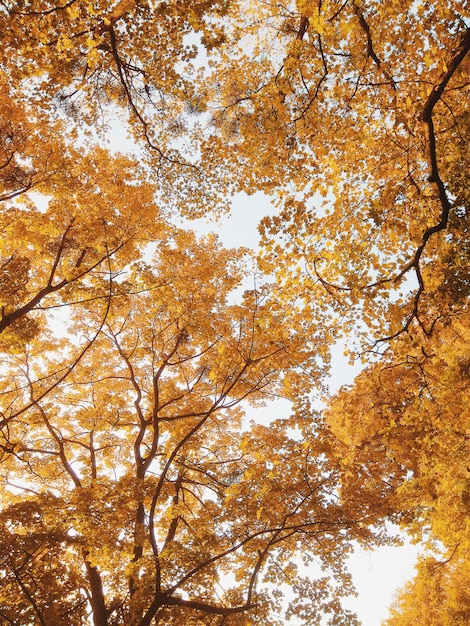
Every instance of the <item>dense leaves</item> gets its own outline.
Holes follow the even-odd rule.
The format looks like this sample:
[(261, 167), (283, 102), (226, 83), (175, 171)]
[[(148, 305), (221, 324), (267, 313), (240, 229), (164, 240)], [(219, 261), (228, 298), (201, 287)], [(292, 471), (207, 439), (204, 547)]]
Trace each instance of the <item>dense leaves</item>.
[(470, 600), (467, 583), (469, 575), (468, 566), (468, 560), (463, 557), (459, 559), (441, 561), (433, 558), (426, 559), (419, 563), (415, 579), (409, 582), (400, 593), (391, 611), (389, 619), (385, 621), (385, 626), (395, 626), (424, 623), (437, 626), (444, 625), (455, 626), (468, 624), (470, 616)]
[[(305, 337), (293, 335), (280, 321), (263, 330), (263, 319), (279, 316), (272, 286), (247, 292), (239, 304), (228, 305), (227, 298), (242, 276), (236, 252), (220, 250), (214, 237), (198, 242), (190, 233), (173, 229), (167, 240), (159, 242), (151, 261), (135, 263), (117, 284), (124, 289), (97, 306), (95, 299), (80, 302), (66, 323), (68, 336), (52, 347), (47, 331), (10, 357), (10, 377), (3, 393), (11, 414), (3, 419), (2, 480), (6, 498), (2, 519), (6, 529), (3, 568), (10, 590), (0, 609), (14, 623), (47, 623), (53, 610), (56, 623), (80, 623), (92, 609), (94, 624), (179, 624), (224, 618), (227, 624), (246, 624), (252, 619), (275, 624), (282, 598), (272, 588), (290, 584), (309, 600), (311, 614), (304, 623), (314, 623), (323, 611), (342, 616), (338, 598), (351, 588), (342, 564), (353, 538), (369, 540), (358, 512), (345, 507), (336, 496), (337, 473), (329, 461), (328, 442), (317, 425), (309, 420), (302, 430), (303, 445), (292, 435), (299, 417), (245, 429), (237, 406), (243, 399), (256, 403), (276, 394), (293, 400), (307, 382), (303, 373), (286, 386), (284, 378), (300, 364), (311, 377), (318, 371), (316, 355), (308, 352)], [(297, 555), (309, 562), (315, 556), (330, 573), (331, 581), (303, 578), (295, 561)], [(51, 372), (59, 372), (63, 355), (74, 354), (80, 341), (86, 345), (67, 373), (50, 385)], [(56, 576), (53, 588), (44, 587), (47, 576)], [(292, 614), (301, 610), (293, 601)], [(51, 551), (56, 542), (58, 551), (53, 558)]]
[[(469, 603), (461, 582), (468, 578), (469, 508), (469, 279), (468, 108), (470, 29), (465, 2), (377, 2), (372, 0), (264, 3), (233, 0), (170, 1), (6, 0), (0, 5), (0, 300), (1, 401), (0, 428), (1, 624), (188, 625), (247, 626), (254, 623), (354, 624), (356, 618), (341, 608), (341, 597), (353, 591), (344, 563), (355, 540), (371, 546), (387, 542), (383, 523), (395, 521), (435, 552), (421, 560), (414, 585), (406, 586), (387, 623), (466, 624)], [(260, 222), (262, 248), (254, 276), (247, 251), (224, 250), (215, 236), (200, 238), (176, 225), (179, 217), (217, 216), (228, 206), (230, 193), (270, 193), (277, 211)], [(325, 389), (332, 345), (346, 338), (351, 356), (360, 352), (366, 367), (354, 384), (330, 399), (323, 417), (312, 407), (312, 394)], [(249, 421), (251, 408), (281, 397), (292, 402), (291, 415), (268, 414), (262, 421)], [(132, 139), (132, 151), (124, 156), (105, 143), (115, 133)]]

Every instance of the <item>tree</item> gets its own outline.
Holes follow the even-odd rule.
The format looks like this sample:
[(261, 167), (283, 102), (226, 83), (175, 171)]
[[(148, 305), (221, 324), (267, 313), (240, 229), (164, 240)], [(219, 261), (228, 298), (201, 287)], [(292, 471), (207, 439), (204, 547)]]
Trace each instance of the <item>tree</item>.
[(468, 16), (462, 3), (413, 3), (337, 2), (297, 3), (296, 9), (263, 5), (252, 21), (233, 15), (234, 44), (218, 67), (216, 92), (219, 106), (214, 110), (214, 123), (220, 134), (207, 139), (209, 149), (230, 162), (229, 150), (251, 173), (240, 179), (245, 188), (277, 189), (279, 213), (262, 221), (262, 268), (275, 274), (285, 298), (304, 302), (305, 317), (331, 329), (330, 338), (347, 337), (350, 354), (359, 353), (370, 366), (351, 387), (332, 400), (326, 418), (338, 440), (338, 459), (344, 466), (341, 494), (345, 502), (361, 501), (419, 536), (444, 542), (444, 559), (456, 550), (455, 561), (466, 563), (468, 508), (466, 504), (468, 444), (468, 378), (466, 370), (468, 330), (468, 83), (470, 36)]
[[(331, 623), (354, 624), (354, 618), (340, 608), (339, 598), (352, 589), (343, 562), (353, 538), (369, 541), (372, 536), (364, 527), (369, 513), (343, 506), (335, 496), (337, 473), (329, 461), (328, 442), (321, 428), (301, 415), (263, 425), (242, 426), (241, 401), (257, 403), (278, 394), (293, 399), (317, 369), (316, 357), (300, 333), (295, 337), (283, 323), (285, 312), (277, 307), (274, 288), (266, 285), (247, 292), (239, 305), (226, 302), (244, 274), (240, 254), (220, 249), (214, 237), (198, 242), (190, 232), (173, 229), (168, 239), (157, 244), (152, 261), (134, 263), (123, 282), (135, 286), (109, 299), (106, 320), (93, 299), (82, 303), (68, 324), (67, 335), (79, 337), (99, 325), (102, 329), (65, 380), (43, 395), (40, 383), (52, 360), (60, 361), (68, 343), (46, 348), (53, 338), (45, 331), (16, 358), (15, 385), (29, 395), (29, 406), (8, 423), (8, 442), (2, 446), (2, 577), (4, 581), (0, 615), (9, 624), (83, 623), (90, 611), (94, 624), (221, 624), (278, 623), (284, 584), (295, 591), (289, 612), (303, 616), (305, 623), (317, 623), (321, 613), (332, 614)], [(315, 557), (331, 578), (306, 579), (295, 560), (300, 554), (307, 564)], [(303, 445), (291, 434), (301, 428)], [(297, 371), (301, 364), (309, 378)]]
[(469, 574), (468, 567), (468, 560), (464, 559), (457, 562), (452, 561), (443, 561), (429, 558), (419, 563), (415, 579), (409, 582), (400, 592), (392, 608), (390, 618), (384, 622), (385, 626), (416, 625), (425, 623), (431, 626), (455, 626), (467, 624), (470, 616), (470, 602), (467, 583)]
[[(1, 621), (12, 624), (96, 624), (204, 623), (247, 624), (255, 620), (276, 624), (282, 607), (282, 584), (295, 590), (288, 614), (304, 616), (306, 624), (328, 613), (333, 623), (355, 623), (341, 607), (338, 599), (352, 588), (343, 564), (353, 538), (373, 540), (363, 526), (367, 515), (344, 508), (335, 496), (336, 473), (326, 454), (328, 443), (318, 424), (302, 423), (303, 446), (295, 440), (298, 416), (264, 426), (242, 427), (241, 401), (259, 403), (278, 395), (293, 399), (312, 377), (320, 377), (324, 364), (307, 337), (303, 316), (278, 304), (274, 286), (259, 285), (236, 304), (226, 302), (243, 277), (242, 253), (221, 250), (214, 237), (199, 243), (190, 233), (178, 230), (154, 201), (177, 193), (182, 172), (200, 175), (199, 170), (170, 150), (179, 133), (167, 130), (165, 150), (155, 147), (144, 119), (128, 96), (127, 100), (151, 149), (158, 155), (158, 186), (147, 181), (150, 172), (134, 158), (110, 154), (62, 116), (85, 114), (84, 121), (92, 124), (114, 82), (92, 72), (92, 57), (105, 52), (118, 76), (116, 93), (122, 93), (133, 70), (119, 60), (116, 23), (136, 6), (106, 17), (88, 3), (71, 3), (67, 6), (5, 5), (0, 17), (9, 33), (1, 45), (5, 66), (1, 106), (2, 186), (2, 311), (0, 348), (3, 357), (1, 439)], [(83, 99), (81, 109), (57, 107), (73, 97), (62, 92), (80, 77), (87, 96), (94, 75), (97, 101)], [(315, 556), (329, 576), (307, 579), (295, 561), (300, 553), (307, 564)], [(83, 30), (68, 35), (68, 27), (100, 32), (105, 25), (100, 45), (83, 42)], [(161, 21), (166, 25), (174, 18), (164, 10)]]
[[(448, 245), (442, 259), (443, 271), (433, 278), (426, 309), (421, 303), (421, 324), (416, 321), (397, 337), (382, 358), (362, 372), (351, 387), (343, 389), (331, 400), (326, 418), (339, 442), (340, 454), (347, 473), (342, 489), (350, 494), (355, 485), (358, 493), (363, 485), (368, 484), (372, 498), (387, 496), (382, 502), (407, 532), (423, 543), (428, 552), (422, 556), (415, 578), (404, 587), (391, 611), (387, 624), (429, 623), (434, 624), (462, 624), (468, 622), (468, 600), (461, 584), (468, 576), (469, 504), (470, 475), (468, 465), (470, 416), (468, 410), (469, 371), (468, 248), (468, 189), (466, 172), (460, 172), (459, 146), (448, 159), (449, 189), (455, 199), (455, 212), (449, 222)], [(463, 127), (468, 133), (468, 121)]]
[[(2, 429), (29, 404), (28, 399), (22, 407), (18, 400), (24, 395), (13, 374), (17, 367), (15, 360), (36, 338), (40, 341), (47, 326), (61, 324), (52, 314), (61, 311), (64, 318), (66, 308), (80, 309), (81, 304), (93, 302), (101, 317), (95, 328), (97, 333), (105, 321), (111, 298), (131, 287), (119, 280), (120, 274), (128, 264), (139, 258), (149, 241), (165, 237), (165, 220), (155, 204), (155, 186), (149, 183), (135, 159), (113, 154), (95, 145), (92, 152), (73, 147), (65, 124), (58, 119), (53, 123), (43, 115), (35, 115), (30, 106), (15, 100), (8, 83), (4, 83), (0, 102), (0, 228), (2, 236), (0, 246), (0, 349), (7, 354), (4, 364), (12, 368), (1, 384), (4, 401), (0, 422)], [(62, 358), (56, 369), (44, 373), (44, 379), (33, 383), (44, 394), (65, 378), (93, 340), (92, 331), (85, 342), (76, 342)]]
[(352, 387), (343, 389), (331, 402), (327, 418), (338, 439), (345, 444), (343, 462), (353, 473), (366, 471), (372, 480), (394, 485), (395, 498), (399, 500), (398, 510), (411, 513), (408, 522), (417, 523), (415, 530), (419, 535), (431, 526), (433, 539), (438, 539), (452, 551), (460, 543), (468, 518), (468, 398), (468, 348), (469, 318), (467, 313), (435, 328), (432, 338), (420, 337), (418, 332), (411, 336), (403, 337), (385, 362), (381, 361), (359, 375)]
[(372, 349), (407, 330), (416, 321), (422, 325), (433, 297), (434, 285), (447, 271), (447, 251), (452, 245), (451, 225), (462, 219), (461, 206), (450, 193), (450, 166), (468, 170), (468, 151), (466, 147), (470, 29), (463, 2), (386, 3), (370, 1), (309, 3), (298, 1), (294, 7), (287, 3), (265, 4), (251, 3), (242, 15), (235, 4), (227, 20), (231, 39), (214, 57), (212, 120), (216, 131), (207, 137), (207, 158), (213, 162), (216, 153), (221, 170), (233, 155), (245, 174), (240, 179), (240, 187), (249, 193), (252, 189), (277, 190), (279, 214), (264, 218), (261, 225), (264, 243), (263, 267), (285, 285), (286, 298), (303, 298), (307, 314), (341, 334), (351, 333), (352, 350)]
[(470, 474), (468, 465), (469, 443), (469, 355), (468, 351), (469, 313), (454, 310), (453, 317), (435, 323), (432, 336), (428, 337), (417, 327), (400, 338), (384, 359), (362, 372), (352, 387), (343, 389), (330, 403), (326, 418), (338, 440), (337, 451), (345, 470), (341, 491), (346, 498), (368, 498), (386, 513), (417, 541), (421, 541), (434, 558), (424, 556), (416, 577), (403, 590), (386, 624), (424, 623), (437, 624), (464, 624), (468, 619), (468, 599), (462, 589), (462, 582), (468, 573), (469, 515)]
[(444, 275), (452, 223), (461, 216), (449, 188), (452, 163), (459, 158), (461, 171), (469, 168), (466, 147), (469, 29), (464, 2), (403, 2), (385, 6), (376, 0), (281, 3), (275, 5), (219, 0), (192, 3), (190, 12), (182, 2), (157, 4), (124, 0), (115, 4), (74, 0), (64, 5), (51, 0), (36, 3), (5, 2), (0, 20), (5, 33), (2, 61), (15, 84), (24, 83), (39, 109), (57, 119), (61, 107), (74, 122), (99, 128), (109, 106), (123, 107), (135, 136), (148, 151), (143, 159), (150, 164), (164, 202), (192, 216), (220, 211), (231, 191), (278, 193), (278, 215), (262, 220), (264, 270), (277, 273), (277, 280), (285, 286), (285, 299), (303, 298), (306, 314), (330, 329), (332, 339), (357, 327), (358, 317), (368, 333), (364, 341), (357, 332), (351, 346), (363, 349), (405, 331), (414, 320), (421, 321), (433, 297), (433, 280)]
[[(70, 294), (75, 283), (81, 283), (110, 259), (126, 252), (128, 261), (135, 256), (139, 242), (135, 240), (136, 233), (146, 219), (146, 230), (151, 227), (151, 219), (157, 214), (154, 202), (155, 187), (146, 181), (135, 160), (95, 147), (92, 153), (72, 147), (73, 136), (68, 136), (66, 124), (57, 119), (53, 124), (44, 116), (35, 116), (31, 106), (22, 106), (17, 100), (3, 74), (2, 97), (0, 103), (0, 189), (2, 241), (2, 314), (0, 332), (4, 331), (47, 300), (53, 302), (52, 294)], [(153, 234), (157, 236), (162, 224), (161, 218)], [(50, 265), (43, 263), (43, 257), (50, 258)]]
[(1, 45), (1, 60), (18, 100), (34, 103), (35, 109), (53, 120), (66, 118), (68, 127), (89, 137), (106, 136), (107, 123), (118, 116), (123, 125), (130, 121), (130, 131), (147, 149), (153, 174), (146, 172), (159, 182), (159, 194), (168, 207), (180, 207), (190, 202), (193, 209), (202, 213), (215, 203), (227, 205), (226, 194), (228, 184), (211, 168), (202, 170), (197, 163), (197, 148), (191, 147), (187, 136), (195, 130), (192, 115), (204, 110), (196, 82), (197, 71), (194, 62), (197, 52), (196, 42), (201, 36), (207, 45), (218, 40), (213, 20), (225, 14), (228, 0), (192, 1), (190, 11), (185, 4), (177, 1), (161, 3), (122, 0), (115, 3), (107, 1), (73, 0), (63, 3), (56, 0), (42, 0), (38, 2), (4, 1), (0, 15), (0, 27), (7, 33)]

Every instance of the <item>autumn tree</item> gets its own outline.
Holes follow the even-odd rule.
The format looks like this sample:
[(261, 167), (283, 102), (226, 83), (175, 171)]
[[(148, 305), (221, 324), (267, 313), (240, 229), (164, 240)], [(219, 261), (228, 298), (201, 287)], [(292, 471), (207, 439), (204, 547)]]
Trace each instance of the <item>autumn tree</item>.
[[(284, 586), (294, 590), (287, 614), (302, 616), (307, 623), (325, 613), (336, 623), (355, 622), (340, 606), (340, 598), (352, 588), (343, 564), (353, 538), (373, 541), (365, 528), (368, 512), (345, 510), (336, 496), (336, 471), (328, 462), (328, 443), (318, 425), (297, 416), (265, 427), (242, 424), (241, 402), (259, 403), (277, 396), (293, 399), (316, 377), (321, 378), (326, 360), (308, 340), (303, 315), (280, 306), (274, 286), (258, 285), (234, 305), (227, 301), (243, 277), (240, 253), (221, 250), (214, 237), (198, 243), (189, 232), (178, 231), (154, 201), (192, 196), (192, 207), (206, 198), (212, 177), (203, 178), (190, 153), (184, 157), (172, 147), (180, 139), (178, 112), (192, 103), (189, 82), (172, 85), (176, 66), (193, 55), (182, 39), (189, 27), (181, 9), (143, 12), (165, 34), (171, 34), (167, 66), (162, 41), (157, 49), (149, 47), (151, 64), (168, 81), (162, 92), (172, 103), (163, 113), (164, 129), (155, 140), (152, 129), (161, 127), (154, 116), (152, 126), (134, 100), (136, 83), (153, 106), (151, 89), (140, 66), (131, 64), (119, 38), (145, 29), (145, 20), (135, 20), (136, 2), (113, 7), (70, 2), (67, 6), (4, 3), (0, 18), (8, 34), (2, 44), (4, 66), (2, 99), (2, 315), (1, 514), (1, 572), (0, 619), (6, 624), (218, 624), (279, 623)], [(123, 96), (156, 165), (153, 174), (134, 158), (110, 154), (95, 142), (100, 108)], [(308, 564), (315, 557), (326, 574), (308, 578), (298, 566), (298, 555)], [(195, 30), (201, 30), (203, 11), (219, 6), (202, 4), (190, 17)], [(227, 188), (222, 178), (218, 194)]]
[(346, 501), (353, 497), (368, 501), (423, 545), (423, 554), (416, 576), (401, 592), (386, 624), (464, 624), (468, 619), (468, 600), (463, 582), (468, 576), (468, 555), (470, 519), (469, 499), (470, 475), (468, 464), (470, 415), (469, 410), (469, 313), (455, 308), (452, 317), (434, 323), (432, 336), (427, 337), (417, 325), (401, 337), (383, 359), (359, 375), (352, 387), (342, 389), (330, 402), (326, 418), (337, 440), (335, 450), (344, 469), (341, 492)]
[(468, 560), (464, 558), (456, 560), (441, 560), (427, 557), (419, 562), (416, 577), (405, 585), (398, 595), (391, 609), (389, 618), (384, 622), (384, 626), (401, 626), (426, 623), (432, 626), (463, 626), (468, 623), (470, 616), (470, 598), (468, 592), (469, 565)]
[[(467, 470), (468, 448), (468, 374), (466, 370), (468, 331), (468, 78), (470, 39), (468, 16), (463, 3), (423, 3), (323, 2), (310, 4), (298, 2), (296, 7), (252, 9), (253, 20), (233, 14), (234, 41), (214, 75), (215, 108), (212, 119), (220, 134), (207, 137), (207, 148), (230, 161), (229, 149), (249, 173), (240, 180), (245, 187), (279, 191), (278, 214), (261, 221), (263, 268), (275, 274), (287, 300), (303, 301), (305, 317), (331, 329), (330, 338), (347, 337), (351, 354), (359, 353), (370, 366), (355, 383), (332, 400), (326, 417), (338, 441), (336, 451), (344, 469), (341, 492), (345, 502), (363, 501), (419, 537), (444, 546), (443, 561), (455, 552), (452, 567), (465, 572), (468, 544)], [(240, 71), (250, 65), (252, 72)]]
[(194, 211), (204, 212), (217, 205), (227, 204), (226, 193), (229, 186), (212, 168), (202, 169), (198, 163), (198, 147), (189, 139), (192, 133), (197, 134), (194, 119), (206, 107), (196, 79), (200, 71), (195, 63), (200, 37), (209, 47), (224, 39), (213, 21), (226, 14), (228, 0), (205, 0), (191, 3), (191, 9), (179, 1), (160, 3), (123, 0), (117, 2), (78, 0), (63, 3), (55, 0), (18, 2), (6, 0), (0, 12), (0, 26), (6, 34), (0, 50), (1, 60), (17, 98), (26, 101), (51, 120), (66, 119), (68, 128), (88, 137), (106, 137), (108, 123), (118, 120), (148, 151), (140, 160), (149, 159), (151, 168), (146, 174), (158, 182), (160, 196), (167, 207), (180, 208), (189, 202)]
[[(164, 236), (165, 223), (154, 204), (155, 188), (143, 180), (133, 160), (122, 156), (114, 156), (97, 147), (91, 155), (75, 150), (55, 138), (54, 133), (60, 133), (60, 124), (50, 129), (25, 120), (20, 109), (5, 98), (3, 93), (2, 126), (3, 157), (2, 182), (3, 202), (0, 211), (1, 246), (0, 257), (1, 312), (0, 327), (0, 349), (5, 356), (3, 363), (6, 368), (13, 367), (1, 383), (3, 401), (0, 425), (5, 428), (30, 402), (13, 374), (16, 369), (15, 360), (25, 353), (34, 342), (45, 340), (47, 327), (59, 326), (68, 306), (79, 309), (82, 303), (93, 304), (101, 317), (93, 322), (87, 335), (63, 352), (56, 368), (48, 370), (37, 384), (43, 395), (67, 376), (74, 365), (86, 351), (105, 321), (111, 300), (115, 295), (134, 288), (118, 280), (127, 264), (139, 258), (148, 241)], [(60, 349), (60, 336), (55, 344), (49, 343), (50, 349)]]
[[(318, 371), (318, 358), (301, 333), (286, 326), (273, 286), (263, 285), (248, 291), (238, 305), (227, 302), (243, 275), (240, 254), (221, 249), (213, 236), (198, 242), (190, 232), (175, 230), (155, 247), (153, 259), (132, 264), (120, 284), (134, 286), (108, 300), (106, 320), (94, 300), (81, 303), (67, 323), (67, 335), (58, 347), (45, 330), (8, 364), (16, 388), (29, 398), (27, 409), (21, 397), (22, 415), (8, 421), (8, 443), (2, 451), (2, 589), (0, 617), (10, 624), (82, 624), (91, 612), (93, 624), (220, 624), (279, 623), (285, 586), (293, 591), (289, 614), (302, 616), (304, 623), (318, 623), (321, 614), (331, 615), (331, 623), (354, 624), (354, 618), (340, 608), (340, 597), (352, 590), (343, 562), (353, 538), (366, 542), (374, 540), (367, 530), (369, 511), (343, 506), (336, 496), (337, 472), (329, 460), (329, 444), (321, 428), (298, 409), (291, 419), (277, 419), (268, 426), (244, 424), (240, 402), (258, 403), (277, 395), (293, 399)], [(66, 379), (43, 395), (44, 373), (82, 338), (98, 326), (102, 329)], [(323, 575), (309, 579), (296, 561), (300, 557), (307, 565), (313, 558), (323, 566)], [(12, 412), (18, 399), (10, 400)]]
[(404, 333), (415, 321), (430, 333), (433, 317), (427, 319), (436, 286), (448, 271), (448, 251), (453, 247), (453, 227), (465, 217), (462, 205), (451, 195), (451, 168), (468, 171), (468, 82), (470, 39), (468, 16), (463, 2), (389, 3), (373, 2), (299, 2), (295, 4), (247, 4), (243, 16), (236, 5), (227, 19), (233, 38), (214, 55), (212, 116), (215, 132), (206, 137), (208, 159), (218, 154), (221, 170), (234, 154), (244, 172), (239, 185), (247, 192), (254, 189), (277, 190), (279, 214), (262, 220), (264, 269), (275, 272), (288, 298), (303, 298), (307, 314), (336, 330), (338, 334), (351, 333), (352, 349), (375, 348), (376, 342)]
[(63, 4), (50, 0), (37, 3), (6, 1), (0, 18), (5, 34), (2, 60), (14, 84), (28, 84), (28, 96), (53, 119), (65, 112), (70, 124), (101, 128), (110, 106), (120, 108), (142, 147), (164, 202), (193, 216), (219, 210), (230, 192), (260, 190), (278, 195), (278, 214), (262, 221), (264, 269), (277, 272), (277, 280), (285, 286), (285, 299), (303, 298), (306, 315), (331, 328), (331, 337), (356, 328), (358, 317), (369, 333), (364, 341), (357, 336), (350, 343), (360, 349), (406, 330), (429, 307), (435, 280), (443, 276), (452, 223), (460, 214), (449, 188), (451, 163), (459, 159), (461, 171), (468, 167), (465, 134), (467, 125), (469, 26), (464, 1), (386, 3), (372, 1), (331, 1), (266, 4), (216, 0), (192, 3), (189, 11), (184, 3), (117, 2), (76, 0)]
[[(448, 190), (454, 200), (454, 210), (449, 219), (446, 247), (442, 250), (442, 269), (429, 283), (427, 305), (421, 304), (421, 319), (410, 324), (405, 333), (401, 333), (381, 358), (359, 375), (352, 386), (344, 389), (331, 400), (326, 418), (338, 441), (338, 452), (346, 471), (342, 489), (349, 493), (351, 485), (368, 485), (372, 499), (377, 498), (395, 515), (395, 520), (425, 548), (414, 579), (403, 588), (385, 624), (425, 623), (436, 624), (462, 624), (468, 621), (468, 599), (461, 585), (468, 575), (469, 509), (469, 390), (469, 284), (468, 226), (469, 204), (467, 171), (460, 168), (465, 152), (464, 145), (457, 143), (444, 162), (449, 181)], [(468, 119), (462, 126), (462, 138), (468, 134)]]
[(351, 472), (369, 476), (370, 480), (394, 486), (394, 498), (400, 501), (399, 508), (409, 515), (410, 528), (420, 535), (431, 529), (433, 539), (438, 539), (452, 551), (463, 539), (468, 523), (468, 392), (469, 362), (468, 345), (468, 312), (436, 328), (432, 338), (421, 338), (417, 332), (400, 340), (392, 355), (360, 374), (351, 388), (345, 388), (332, 399), (328, 413), (328, 420), (339, 441), (343, 443), (343, 463)]

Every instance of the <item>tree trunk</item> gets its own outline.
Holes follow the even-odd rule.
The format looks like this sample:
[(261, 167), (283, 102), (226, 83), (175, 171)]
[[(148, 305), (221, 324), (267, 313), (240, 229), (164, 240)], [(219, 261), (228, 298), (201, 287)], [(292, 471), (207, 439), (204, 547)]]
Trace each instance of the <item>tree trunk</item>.
[(108, 626), (108, 619), (104, 595), (102, 582), (100, 574), (96, 566), (92, 566), (88, 560), (85, 550), (83, 554), (91, 593), (91, 602), (94, 626)]

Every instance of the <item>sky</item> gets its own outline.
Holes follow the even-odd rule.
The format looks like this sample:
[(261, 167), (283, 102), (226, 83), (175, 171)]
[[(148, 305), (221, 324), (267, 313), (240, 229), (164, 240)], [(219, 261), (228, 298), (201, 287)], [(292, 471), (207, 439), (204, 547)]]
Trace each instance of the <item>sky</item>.
[(380, 626), (382, 620), (388, 616), (388, 608), (391, 604), (398, 589), (414, 575), (414, 565), (419, 548), (407, 542), (401, 547), (383, 547), (374, 551), (358, 551), (350, 560), (349, 565), (358, 593), (358, 597), (350, 599), (347, 604), (348, 608), (356, 612), (362, 621), (363, 626)]

